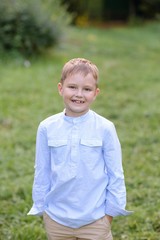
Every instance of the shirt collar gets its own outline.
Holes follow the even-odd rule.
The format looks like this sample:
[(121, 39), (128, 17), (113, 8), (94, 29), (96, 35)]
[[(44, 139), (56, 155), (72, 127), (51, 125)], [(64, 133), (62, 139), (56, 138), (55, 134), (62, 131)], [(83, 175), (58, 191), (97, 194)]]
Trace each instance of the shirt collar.
[(64, 108), (63, 114), (64, 120), (65, 120), (72, 123), (77, 123), (85, 121), (89, 118), (90, 118), (91, 114), (92, 111), (90, 110), (86, 113), (83, 115), (79, 117), (70, 117), (65, 115), (65, 111), (66, 111)]

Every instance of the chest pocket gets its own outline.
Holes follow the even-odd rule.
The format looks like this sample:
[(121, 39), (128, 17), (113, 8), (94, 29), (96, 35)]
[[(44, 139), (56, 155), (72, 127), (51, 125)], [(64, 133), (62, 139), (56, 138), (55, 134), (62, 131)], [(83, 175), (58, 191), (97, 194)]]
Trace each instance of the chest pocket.
[(92, 139), (81, 139), (80, 142), (80, 149), (81, 161), (82, 161), (91, 168), (93, 168), (100, 160), (102, 156), (102, 140)]
[(52, 140), (48, 140), (48, 145), (51, 149), (51, 158), (52, 162), (56, 165), (62, 163), (64, 161), (66, 153), (67, 147), (67, 138), (66, 140), (62, 139), (64, 140), (58, 139), (50, 139)]
[(93, 139), (81, 139), (81, 145), (82, 145), (90, 147), (102, 147), (102, 141), (101, 140)]

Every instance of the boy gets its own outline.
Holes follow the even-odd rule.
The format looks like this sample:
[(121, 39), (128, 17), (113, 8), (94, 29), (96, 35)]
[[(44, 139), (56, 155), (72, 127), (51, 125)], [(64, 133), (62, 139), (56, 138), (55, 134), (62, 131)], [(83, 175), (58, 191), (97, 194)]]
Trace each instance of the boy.
[(131, 213), (125, 210), (126, 200), (126, 193), (121, 158), (121, 150), (120, 145), (113, 123), (90, 110), (90, 107), (99, 92), (97, 81), (98, 81), (98, 69), (93, 63), (85, 59), (79, 58), (73, 59), (66, 63), (62, 71), (61, 81), (58, 85), (59, 92), (63, 99), (65, 106), (65, 110), (61, 113), (52, 116), (41, 122), (38, 129), (36, 147), (36, 154), (35, 175), (33, 187), (33, 199), (34, 203), (32, 208), (28, 214), (35, 215), (43, 215), (46, 228), (49, 240), (63, 240), (67, 239), (72, 240), (112, 240), (111, 227), (112, 218), (121, 215), (127, 215)]

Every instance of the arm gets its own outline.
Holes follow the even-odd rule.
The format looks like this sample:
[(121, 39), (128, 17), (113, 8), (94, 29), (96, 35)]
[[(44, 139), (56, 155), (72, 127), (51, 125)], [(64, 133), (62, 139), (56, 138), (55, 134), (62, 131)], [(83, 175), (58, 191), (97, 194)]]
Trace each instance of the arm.
[(115, 128), (113, 124), (111, 124), (110, 128), (106, 135), (105, 134), (104, 152), (104, 156), (108, 177), (108, 183), (106, 191), (106, 214), (113, 217), (124, 215), (128, 215), (132, 213), (125, 210), (126, 202), (126, 191), (124, 177), (122, 163), (121, 151), (121, 147), (117, 136)]
[(40, 125), (37, 132), (36, 147), (36, 152), (35, 169), (35, 173), (33, 187), (32, 195), (34, 204), (28, 214), (29, 215), (42, 215), (42, 214), (44, 210), (44, 201), (47, 193), (49, 192), (50, 188), (50, 151), (48, 145), (46, 129), (40, 124)]
[(107, 217), (111, 225), (113, 218), (113, 217), (109, 215), (106, 214)]

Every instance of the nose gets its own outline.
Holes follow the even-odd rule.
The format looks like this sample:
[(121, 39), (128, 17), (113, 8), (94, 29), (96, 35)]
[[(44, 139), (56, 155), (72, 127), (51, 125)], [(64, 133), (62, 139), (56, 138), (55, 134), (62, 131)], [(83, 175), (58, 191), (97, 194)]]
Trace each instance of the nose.
[(82, 97), (82, 89), (80, 88), (78, 88), (76, 92), (76, 97)]

